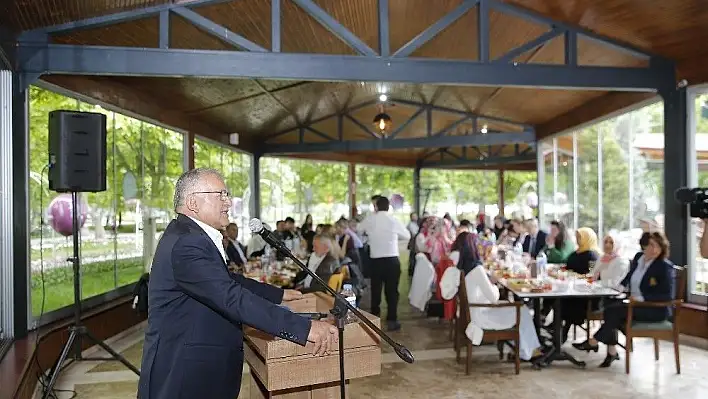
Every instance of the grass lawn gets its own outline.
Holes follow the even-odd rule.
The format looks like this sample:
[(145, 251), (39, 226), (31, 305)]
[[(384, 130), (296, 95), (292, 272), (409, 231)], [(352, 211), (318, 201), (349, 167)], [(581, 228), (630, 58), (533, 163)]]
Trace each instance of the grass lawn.
[[(82, 265), (82, 298), (84, 299), (113, 290), (115, 288), (136, 282), (143, 273), (143, 267), (142, 258), (134, 258), (115, 261), (96, 262)], [(45, 294), (44, 313), (73, 304), (74, 300), (72, 268), (68, 267), (61, 267), (45, 271)], [(42, 291), (41, 276), (39, 272), (32, 272), (31, 292), (32, 314), (36, 317), (40, 315), (42, 304)], [(117, 285), (115, 279), (114, 264), (117, 270)]]

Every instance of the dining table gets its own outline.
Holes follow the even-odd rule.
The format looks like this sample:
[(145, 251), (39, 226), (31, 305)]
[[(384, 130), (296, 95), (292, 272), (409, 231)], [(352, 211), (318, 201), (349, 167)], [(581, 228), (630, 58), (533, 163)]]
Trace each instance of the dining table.
[(508, 291), (517, 300), (533, 303), (534, 315), (534, 321), (537, 333), (540, 338), (541, 322), (541, 299), (553, 299), (553, 325), (552, 344), (543, 350), (544, 355), (534, 361), (534, 368), (547, 367), (556, 361), (568, 361), (579, 367), (585, 367), (587, 363), (578, 360), (563, 349), (562, 324), (562, 299), (580, 298), (589, 300), (616, 297), (622, 293), (611, 287), (607, 287), (601, 281), (593, 281), (591, 277), (586, 275), (578, 275), (563, 271), (563, 265), (549, 265), (548, 272), (541, 276), (532, 277), (529, 268), (512, 271), (503, 267), (496, 267), (487, 265), (487, 272), (492, 281)]

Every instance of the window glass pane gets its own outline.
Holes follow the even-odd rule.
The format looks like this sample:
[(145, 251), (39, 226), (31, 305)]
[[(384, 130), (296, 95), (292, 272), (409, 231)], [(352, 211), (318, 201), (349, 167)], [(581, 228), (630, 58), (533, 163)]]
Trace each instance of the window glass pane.
[(473, 220), (479, 212), (484, 212), (489, 218), (499, 214), (498, 203), (499, 192), (498, 185), (499, 180), (497, 171), (489, 170), (456, 170), (422, 169), (421, 174), (421, 209), (426, 205), (426, 190), (430, 190), (426, 209), (430, 214), (441, 216), (448, 212), (455, 220), (468, 219)]
[[(708, 187), (708, 93), (699, 93), (694, 100), (694, 126), (691, 127), (695, 133), (694, 140), (694, 151), (696, 151), (696, 171), (691, 182), (691, 187)], [(695, 302), (706, 304), (708, 301), (708, 260), (703, 258), (700, 254), (700, 241), (703, 233), (703, 229), (708, 228), (702, 220), (693, 219), (693, 224), (695, 228), (689, 229), (689, 233), (695, 237), (691, 244), (693, 247), (689, 253), (695, 254), (695, 264), (689, 264), (689, 288), (691, 295), (690, 299)]]
[(533, 202), (533, 198), (536, 191), (535, 189), (537, 182), (537, 172), (533, 171), (514, 171), (504, 170), (504, 213), (506, 218), (511, 218), (513, 213), (526, 209), (528, 210), (529, 201)]
[[(43, 304), (45, 313), (73, 303), (73, 283), (72, 266), (65, 260), (73, 254), (71, 232), (71, 215), (61, 211), (68, 209), (65, 205), (67, 200), (71, 203), (70, 196), (58, 194), (48, 189), (47, 170), (44, 168), (48, 161), (47, 151), (48, 143), (48, 113), (55, 110), (78, 110), (78, 101), (70, 98), (35, 87), (30, 87), (29, 124), (29, 196), (30, 258), (31, 272), (30, 276), (32, 315), (39, 316)], [(55, 208), (57, 217), (52, 217), (51, 208)], [(41, 266), (43, 262), (44, 271), (42, 280)], [(42, 287), (44, 281), (44, 296)]]
[(590, 227), (597, 233), (599, 224), (598, 209), (598, 136), (601, 126), (595, 125), (582, 130), (577, 133), (578, 157), (578, 191), (579, 195), (578, 202), (578, 228), (583, 227)]
[(542, 191), (540, 194), (540, 200), (543, 204), (543, 209), (544, 215), (539, 215), (542, 223), (545, 224), (555, 219), (554, 194), (554, 160), (555, 156), (554, 145), (554, 140), (550, 139), (539, 144), (539, 151), (542, 151), (543, 157), (543, 163), (542, 167), (543, 173), (543, 184)]
[[(396, 200), (392, 202), (393, 214), (401, 220), (405, 225), (409, 220), (409, 215), (413, 210), (414, 203), (413, 186), (413, 169), (409, 168), (401, 168), (367, 165), (356, 165), (356, 188), (357, 214), (365, 214), (372, 211), (370, 198), (374, 195), (383, 195), (388, 197), (390, 201), (394, 199), (394, 195)], [(421, 204), (421, 211), (423, 204), (422, 199)]]
[[(250, 186), (250, 173), (252, 158), (250, 154), (243, 153), (227, 146), (196, 137), (195, 141), (195, 167), (213, 168), (222, 173), (226, 184), (232, 196), (232, 206), (229, 216), (230, 220), (239, 226), (239, 240), (245, 244), (250, 237), (250, 231), (247, 227), (250, 216), (249, 210), (251, 193)], [(263, 168), (265, 159), (260, 159)]]
[(342, 216), (349, 217), (348, 192), (348, 164), (344, 163), (291, 159), (270, 157), (263, 157), (261, 161), (261, 215), (264, 221), (270, 224), (273, 229), (277, 220), (283, 220), (289, 216), (295, 218), (295, 223), (298, 227), (303, 223), (307, 214), (311, 214), (315, 225), (322, 223), (333, 223)]

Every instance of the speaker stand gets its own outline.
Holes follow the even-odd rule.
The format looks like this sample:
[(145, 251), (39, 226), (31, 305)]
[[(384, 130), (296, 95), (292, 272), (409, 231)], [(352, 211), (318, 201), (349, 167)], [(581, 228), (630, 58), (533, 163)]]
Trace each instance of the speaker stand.
[[(67, 359), (73, 349), (73, 360), (76, 361), (116, 360), (121, 362), (129, 369), (139, 376), (141, 372), (121, 355), (101, 340), (95, 337), (82, 322), (81, 317), (81, 295), (80, 272), (80, 251), (79, 234), (80, 232), (78, 210), (78, 192), (71, 192), (72, 198), (72, 222), (73, 244), (73, 256), (67, 260), (73, 263), (74, 295), (74, 318), (73, 325), (69, 327), (69, 336), (62, 350), (59, 358), (51, 370), (49, 381), (44, 388), (42, 399), (54, 397), (53, 390), (62, 369), (62, 365)], [(82, 354), (82, 338), (87, 338), (92, 345), (98, 345), (110, 354), (112, 357), (104, 358), (96, 358), (84, 357)]]

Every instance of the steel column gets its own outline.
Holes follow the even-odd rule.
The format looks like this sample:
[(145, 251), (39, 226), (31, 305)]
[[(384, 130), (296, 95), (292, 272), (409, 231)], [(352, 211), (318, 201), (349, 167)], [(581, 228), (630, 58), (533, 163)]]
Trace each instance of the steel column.
[(191, 170), (195, 168), (195, 151), (194, 153), (195, 146), (194, 139), (195, 141), (195, 136), (193, 132), (186, 132), (183, 137), (183, 169), (185, 172)]
[(29, 190), (28, 180), (29, 172), (28, 152), (29, 148), (29, 89), (21, 86), (22, 79), (21, 75), (16, 73), (13, 77), (12, 104), (12, 209), (13, 264), (14, 316), (14, 338), (24, 338), (28, 332), (28, 321), (31, 308), (30, 304), (29, 285), (30, 281), (29, 220), (28, 206)]
[(421, 199), (420, 195), (421, 185), (421, 166), (419, 162), (414, 169), (413, 174), (413, 187), (414, 207), (413, 209), (419, 217), (423, 216), (420, 214), (421, 208)]
[[(14, 272), (13, 267), (14, 263), (13, 248), (14, 243), (13, 206), (13, 198), (9, 193), (13, 192), (13, 129), (13, 73), (8, 70), (0, 70), (0, 188), (0, 192), (7, 195), (0, 196), (0, 330), (0, 339), (11, 338), (14, 334), (14, 316), (17, 311), (14, 307), (15, 302), (14, 295)], [(25, 308), (18, 312), (23, 315), (27, 315)]]
[(690, 157), (689, 150), (689, 138), (687, 96), (686, 87), (682, 87), (672, 90), (664, 90), (660, 92), (664, 102), (664, 214), (664, 229), (671, 246), (670, 258), (676, 265), (685, 265), (689, 263), (688, 254), (689, 241), (688, 233), (690, 220), (687, 206), (679, 204), (674, 198), (674, 194), (677, 189), (688, 185), (689, 166), (687, 161)]
[(538, 202), (537, 215), (535, 215), (541, 225), (547, 225), (549, 222), (546, 217), (544, 212), (544, 208), (545, 178), (545, 170), (543, 149), (540, 142), (539, 142), (537, 146), (536, 160), (537, 164), (537, 194)]
[(15, 38), (11, 31), (0, 25), (0, 69), (12, 70), (14, 69), (15, 53), (14, 45), (15, 43)]
[(250, 180), (251, 191), (250, 208), (251, 218), (260, 218), (261, 212), (260, 168), (260, 164), (261, 154), (255, 152), (252, 156), (252, 160)]

